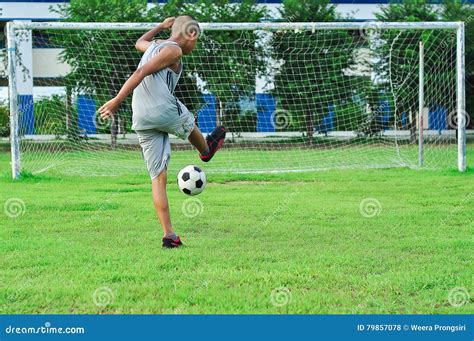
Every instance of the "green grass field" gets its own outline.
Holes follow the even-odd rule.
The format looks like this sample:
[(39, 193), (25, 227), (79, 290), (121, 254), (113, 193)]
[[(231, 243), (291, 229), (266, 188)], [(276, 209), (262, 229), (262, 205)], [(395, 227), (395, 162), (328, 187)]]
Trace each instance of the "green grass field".
[[(202, 212), (192, 219), (181, 211), (188, 198), (177, 190), (174, 174), (169, 177), (169, 195), (174, 226), (183, 237), (186, 247), (178, 250), (162, 250), (160, 228), (154, 215), (148, 178), (144, 170), (133, 175), (86, 177), (45, 173), (14, 181), (9, 178), (9, 154), (0, 154), (1, 246), (0, 313), (260, 313), (472, 313), (474, 292), (473, 242), (474, 218), (474, 145), (468, 148), (469, 171), (463, 174), (454, 170), (434, 171), (405, 169), (334, 170), (317, 172), (278, 174), (208, 174), (208, 188), (198, 198), (202, 204)], [(361, 214), (360, 206), (364, 199), (370, 199), (377, 207), (374, 218)], [(17, 218), (13, 207), (4, 207), (12, 199), (18, 199), (22, 206)], [(453, 296), (464, 296), (460, 304), (452, 304)]]

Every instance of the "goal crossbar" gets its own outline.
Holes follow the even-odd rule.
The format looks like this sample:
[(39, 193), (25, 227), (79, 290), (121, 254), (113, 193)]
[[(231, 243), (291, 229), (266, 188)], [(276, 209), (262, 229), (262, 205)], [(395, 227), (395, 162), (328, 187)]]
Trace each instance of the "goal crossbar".
[[(293, 29), (306, 30), (329, 30), (340, 29), (353, 30), (362, 29), (367, 27), (377, 29), (458, 29), (463, 27), (463, 22), (390, 22), (368, 21), (360, 22), (286, 22), (238, 23), (199, 23), (200, 27), (204, 30), (285, 30)], [(57, 29), (80, 30), (149, 30), (157, 25), (154, 23), (100, 23), (78, 22), (28, 22), (14, 21), (12, 28), (19, 29)]]

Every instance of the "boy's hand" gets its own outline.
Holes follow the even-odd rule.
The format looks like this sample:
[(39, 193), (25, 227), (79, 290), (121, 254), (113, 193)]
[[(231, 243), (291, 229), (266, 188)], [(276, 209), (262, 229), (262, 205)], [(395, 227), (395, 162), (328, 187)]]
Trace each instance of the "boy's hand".
[(122, 102), (115, 97), (107, 102), (99, 108), (100, 117), (103, 119), (110, 117), (117, 111), (121, 103)]
[(170, 28), (173, 24), (175, 20), (175, 17), (171, 17), (167, 18), (161, 23), (159, 25), (161, 29), (166, 29)]

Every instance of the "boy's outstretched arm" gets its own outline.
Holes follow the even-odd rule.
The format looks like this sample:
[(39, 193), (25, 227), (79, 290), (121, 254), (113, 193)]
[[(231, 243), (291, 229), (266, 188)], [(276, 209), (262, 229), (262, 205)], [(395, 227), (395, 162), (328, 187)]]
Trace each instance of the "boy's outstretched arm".
[(168, 17), (170, 18), (166, 18), (163, 22), (159, 24), (154, 28), (142, 35), (137, 41), (135, 45), (136, 49), (142, 52), (145, 52), (151, 43), (155, 35), (164, 30), (170, 28), (173, 24), (175, 20), (175, 17)]
[(112, 115), (118, 108), (125, 99), (141, 82), (146, 77), (178, 62), (182, 55), (182, 51), (178, 46), (170, 45), (171, 46), (166, 46), (146, 63), (135, 71), (129, 79), (124, 84), (116, 97), (110, 100), (99, 108), (99, 113), (101, 114), (101, 118), (106, 118)]

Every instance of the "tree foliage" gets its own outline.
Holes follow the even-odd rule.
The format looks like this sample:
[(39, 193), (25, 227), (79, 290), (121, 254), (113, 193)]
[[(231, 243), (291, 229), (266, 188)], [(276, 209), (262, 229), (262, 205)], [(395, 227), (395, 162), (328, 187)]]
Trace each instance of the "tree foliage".
[[(347, 30), (317, 30), (313, 31), (301, 31), (293, 32), (289, 31), (275, 32), (272, 39), (273, 57), (278, 63), (275, 72), (274, 83), (275, 87), (273, 92), (278, 99), (280, 109), (290, 116), (295, 129), (306, 131), (311, 137), (313, 128), (328, 113), (329, 107), (341, 107), (351, 99), (352, 89), (346, 86), (349, 80), (342, 70), (350, 66), (352, 55), (353, 36)], [(282, 21), (299, 22), (330, 22), (343, 20), (335, 11), (335, 6), (331, 4), (329, 0), (284, 0), (280, 12)]]
[[(426, 30), (384, 30), (379, 38), (385, 41), (378, 56), (387, 62), (390, 76), (389, 93), (394, 103), (394, 114), (395, 124), (400, 127), (403, 117), (407, 117), (407, 124), (411, 132), (412, 142), (416, 141), (416, 124), (419, 108), (418, 98), (419, 88), (419, 70), (420, 42), (423, 42), (424, 56), (424, 76), (425, 106), (429, 108), (438, 105), (442, 105), (450, 111), (454, 109), (449, 105), (455, 102), (455, 96), (453, 99), (453, 89), (455, 77), (455, 62), (454, 58), (456, 49), (454, 31)], [(426, 0), (404, 0), (404, 1), (381, 6), (381, 12), (376, 15), (377, 19), (383, 21), (436, 21), (439, 17), (439, 11)]]
[[(200, 37), (197, 49), (183, 59), (186, 68), (196, 80), (199, 79), (203, 91), (209, 92), (217, 96), (218, 100), (217, 104), (221, 113), (222, 119), (226, 125), (233, 126), (237, 124), (245, 113), (241, 112), (238, 101), (242, 98), (255, 98), (255, 80), (258, 73), (262, 71), (265, 65), (264, 56), (266, 52), (263, 46), (256, 44), (258, 37), (257, 33), (253, 31), (209, 31), (204, 32)], [(258, 22), (267, 15), (266, 9), (259, 5), (253, 0), (246, 0), (239, 2), (224, 0), (213, 1), (202, 0), (182, 5), (184, 13), (192, 15), (200, 22), (224, 23), (229, 22)]]
[(463, 21), (465, 24), (465, 63), (466, 67), (465, 71), (466, 79), (466, 111), (471, 114), (471, 127), (474, 126), (474, 57), (474, 6), (468, 2), (457, 0), (444, 0), (441, 9), (440, 16), (442, 20), (451, 21)]
[(406, 21), (410, 22), (423, 21), (436, 21), (438, 17), (438, 12), (427, 0), (404, 0), (402, 1), (395, 1), (391, 2), (387, 5), (383, 5), (379, 7), (381, 13), (376, 13), (376, 19), (383, 21), (390, 21), (395, 22)]
[[(116, 95), (122, 85), (135, 70), (141, 56), (133, 47), (141, 32), (131, 31), (72, 30), (51, 30), (46, 32), (51, 43), (64, 48), (59, 57), (72, 68), (64, 80), (68, 93), (83, 93), (93, 96), (97, 104), (102, 103)], [(143, 22), (147, 12), (147, 0), (73, 0), (68, 4), (60, 5), (52, 9), (70, 22)], [(130, 105), (131, 101), (129, 97), (115, 116), (110, 127), (112, 135), (112, 146), (115, 147), (119, 121), (123, 123), (121, 128), (126, 129), (130, 124), (131, 118)], [(68, 132), (68, 136), (75, 136), (77, 128), (75, 124), (71, 126), (72, 132)]]
[[(224, 104), (223, 110), (233, 110), (240, 96), (254, 96), (255, 84), (255, 76), (264, 63), (259, 57), (264, 51), (255, 44), (257, 38), (254, 32), (210, 31), (202, 35), (197, 48), (192, 55), (183, 57), (184, 67), (182, 76), (176, 90), (176, 94), (190, 110), (196, 112), (201, 104), (201, 92), (197, 87), (198, 82), (204, 85), (203, 91), (209, 91), (218, 96)], [(47, 32), (53, 43), (64, 48), (60, 58), (73, 68), (66, 78), (66, 83), (76, 91), (93, 94), (98, 102), (102, 102), (115, 95), (125, 81), (134, 71), (140, 59), (140, 54), (134, 48), (135, 41), (144, 32), (130, 31), (77, 31), (53, 31)], [(70, 4), (57, 7), (56, 11), (64, 17), (67, 22), (161, 22), (165, 17), (186, 14), (192, 15), (200, 22), (256, 22), (266, 15), (266, 8), (256, 5), (255, 1), (232, 2), (227, 0), (212, 1), (204, 0), (186, 3), (176, 0), (169, 1), (163, 5), (158, 4), (148, 8), (146, 0), (72, 0)], [(130, 97), (123, 107), (122, 116), (130, 118)], [(160, 34), (157, 38), (165, 39), (170, 35), (168, 31)]]
[[(248, 112), (244, 114), (238, 102), (243, 98), (255, 100), (255, 80), (258, 75), (272, 74), (269, 80), (275, 85), (272, 91), (278, 102), (278, 107), (291, 115), (291, 126), (286, 128), (312, 133), (313, 128), (328, 113), (330, 105), (334, 108), (336, 129), (346, 130), (363, 125), (367, 115), (364, 103), (375, 109), (380, 103), (380, 91), (392, 86), (385, 94), (392, 107), (396, 103), (395, 121), (402, 113), (417, 111), (417, 101), (412, 97), (418, 93), (417, 66), (420, 40), (425, 42), (426, 78), (430, 83), (449, 84), (454, 68), (435, 58), (437, 53), (448, 53), (439, 49), (453, 37), (448, 34), (431, 31), (386, 31), (382, 33), (383, 46), (371, 46), (378, 59), (378, 65), (371, 65), (373, 71), (380, 74), (380, 79), (387, 79), (388, 55), (391, 63), (390, 75), (394, 81), (390, 86), (385, 82), (374, 82), (370, 77), (345, 73), (354, 63), (354, 50), (371, 44), (353, 32), (344, 30), (322, 31), (311, 32), (275, 32), (270, 35), (270, 47), (259, 43), (270, 34), (251, 31), (205, 31), (201, 36), (196, 50), (190, 55), (183, 58), (184, 65), (183, 74), (176, 90), (177, 95), (194, 113), (200, 108), (202, 91), (215, 94), (222, 104), (221, 111), (227, 124), (237, 126), (254, 120)], [(61, 58), (73, 68), (64, 81), (70, 92), (93, 94), (98, 104), (115, 95), (123, 83), (135, 70), (141, 55), (134, 48), (135, 41), (144, 32), (136, 31), (51, 31), (46, 32), (51, 44), (64, 47)], [(268, 19), (269, 11), (252, 0), (237, 2), (226, 0), (200, 0), (189, 2), (174, 0), (151, 6), (144, 0), (72, 0), (69, 4), (57, 6), (55, 10), (69, 22), (161, 22), (165, 17), (191, 13), (199, 22), (256, 22)], [(467, 111), (473, 111), (473, 95), (474, 44), (468, 44), (474, 40), (474, 10), (458, 0), (446, 0), (438, 11), (425, 0), (405, 0), (383, 6), (376, 19), (384, 21), (401, 21), (464, 20), (466, 24)], [(280, 8), (281, 22), (332, 22), (347, 19), (339, 16), (334, 5), (328, 0), (284, 0)], [(453, 89), (437, 87), (426, 92), (428, 102), (432, 96), (453, 96)], [(126, 121), (130, 121), (130, 97), (119, 115)], [(166, 39), (169, 32), (163, 32), (158, 38)], [(374, 130), (373, 122), (369, 122), (368, 132)]]
[[(419, 45), (420, 40), (424, 43), (425, 93), (425, 102), (427, 106), (439, 105), (446, 106), (449, 112), (455, 107), (449, 107), (449, 103), (456, 104), (455, 79), (456, 31), (424, 30), (416, 32), (407, 30), (399, 32), (386, 32), (383, 38), (387, 40), (386, 46), (397, 52), (392, 54), (392, 78), (399, 80), (399, 85), (394, 93), (397, 98), (397, 108), (399, 112), (414, 112), (418, 110), (418, 102), (413, 100), (413, 94), (418, 94), (418, 67)], [(385, 21), (464, 21), (466, 25), (466, 88), (467, 112), (473, 111), (474, 107), (473, 95), (474, 45), (469, 42), (474, 42), (474, 10), (471, 5), (458, 0), (444, 0), (439, 9), (426, 0), (405, 0), (381, 6), (381, 13), (376, 15), (378, 20)], [(414, 131), (414, 122), (411, 127)]]

